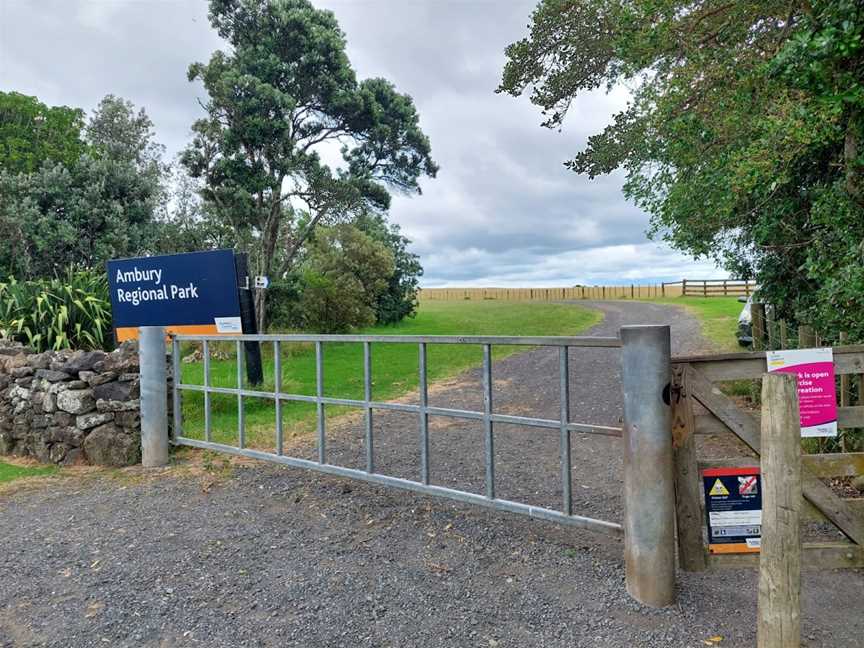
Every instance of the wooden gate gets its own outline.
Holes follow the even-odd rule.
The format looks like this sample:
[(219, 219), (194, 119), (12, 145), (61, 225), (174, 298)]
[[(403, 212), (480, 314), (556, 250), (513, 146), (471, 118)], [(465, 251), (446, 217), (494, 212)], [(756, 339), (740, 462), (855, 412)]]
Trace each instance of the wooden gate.
[[(673, 379), (672, 388), (674, 460), (675, 469), (677, 537), (680, 567), (687, 571), (758, 565), (759, 554), (709, 554), (703, 532), (705, 518), (701, 470), (713, 467), (759, 465), (760, 443), (760, 422), (758, 410), (749, 411), (720, 388), (719, 383), (742, 380), (759, 380), (766, 371), (765, 352), (673, 358)], [(804, 568), (864, 568), (864, 498), (842, 498), (822, 479), (864, 474), (864, 452), (853, 453), (807, 454), (803, 456), (802, 488), (804, 497), (804, 518), (813, 521), (828, 521), (845, 536), (845, 541), (829, 542), (807, 542), (803, 543), (802, 564)], [(754, 455), (708, 461), (697, 457), (697, 435), (724, 435), (730, 432)], [(834, 347), (835, 373), (841, 376), (864, 373), (864, 346)], [(843, 428), (864, 428), (864, 406), (838, 408), (838, 427)]]

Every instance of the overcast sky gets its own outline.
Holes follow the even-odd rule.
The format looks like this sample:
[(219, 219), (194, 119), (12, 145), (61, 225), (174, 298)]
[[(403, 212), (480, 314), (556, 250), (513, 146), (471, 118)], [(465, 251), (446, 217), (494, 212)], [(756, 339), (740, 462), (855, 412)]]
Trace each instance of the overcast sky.
[[(505, 60), (503, 48), (523, 36), (536, 0), (313, 0), (315, 5), (334, 10), (348, 41), (348, 52), (359, 78), (383, 76), (414, 98), (441, 170), (437, 179), (423, 181), (423, 196), (395, 198), (390, 216), (412, 240), (426, 270), (423, 285), (550, 286), (626, 283), (722, 276), (710, 263), (697, 263), (645, 238), (647, 217), (623, 198), (619, 174), (590, 181), (561, 166), (627, 101), (624, 90), (578, 98), (561, 133), (541, 128), (539, 111), (526, 100), (494, 94)], [(182, 149), (189, 138), (189, 126), (200, 114), (201, 88), (186, 81), (188, 63), (205, 60), (222, 44), (208, 22), (204, 0), (0, 0), (0, 88), (34, 95), (49, 105), (65, 104), (91, 111), (106, 93), (121, 96), (146, 109), (170, 155)]]

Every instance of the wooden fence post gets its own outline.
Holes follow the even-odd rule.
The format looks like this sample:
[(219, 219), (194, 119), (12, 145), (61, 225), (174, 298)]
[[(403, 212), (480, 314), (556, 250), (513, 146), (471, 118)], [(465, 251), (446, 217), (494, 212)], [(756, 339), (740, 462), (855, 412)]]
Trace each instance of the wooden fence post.
[(788, 338), (787, 325), (785, 320), (780, 320), (779, 323), (780, 349), (788, 349)]
[(766, 311), (765, 304), (753, 302), (751, 305), (751, 332), (753, 340), (753, 351), (763, 351), (766, 347), (765, 341), (766, 335)]
[(686, 297), (687, 295), (687, 279), (682, 279), (682, 296)]
[(761, 428), (761, 444), (762, 504), (763, 508), (758, 605), (757, 648), (800, 648), (800, 591), (801, 545), (799, 521), (802, 498), (802, 484), (799, 413), (796, 376), (776, 373), (763, 375), (762, 397), (763, 409)]
[(687, 391), (687, 365), (673, 366), (673, 375), (671, 395), (672, 415), (673, 460), (676, 500), (676, 521), (679, 567), (685, 571), (705, 571), (707, 564), (702, 533), (703, 520), (701, 502), (701, 490), (696, 453), (693, 402)]
[(800, 325), (798, 328), (798, 348), (804, 348), (815, 347), (817, 344), (817, 337), (813, 328), (806, 325)]
[(664, 299), (666, 295), (665, 287), (666, 285), (665, 283), (661, 283), (661, 295)]
[[(851, 374), (844, 374), (840, 376), (840, 407), (848, 407), (850, 404), (851, 378)], [(841, 452), (847, 452), (846, 441), (847, 435), (841, 432), (839, 439)], [(845, 346), (848, 342), (848, 334), (845, 332), (840, 332), (839, 337), (839, 346)]]

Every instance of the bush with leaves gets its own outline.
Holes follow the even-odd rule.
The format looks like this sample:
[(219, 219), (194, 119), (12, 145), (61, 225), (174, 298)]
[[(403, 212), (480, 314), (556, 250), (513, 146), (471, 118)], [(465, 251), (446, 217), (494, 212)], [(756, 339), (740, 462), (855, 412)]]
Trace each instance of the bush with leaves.
[[(109, 95), (103, 100), (86, 125), (76, 119), (65, 138), (74, 141), (53, 145), (49, 149), (35, 148), (25, 155), (14, 142), (31, 132), (0, 127), (0, 238), (8, 244), (0, 246), (0, 276), (12, 275), (21, 280), (52, 276), (70, 264), (95, 267), (112, 258), (138, 255), (151, 250), (159, 228), (155, 216), (164, 197), (163, 179), (165, 168), (161, 161), (162, 148), (153, 141), (153, 127), (143, 110), (136, 111), (130, 103)], [(25, 124), (32, 108), (19, 102), (4, 106), (0, 96), (0, 117)], [(73, 118), (64, 109), (42, 107), (38, 110), (49, 115), (58, 112), (66, 121)], [(13, 160), (8, 153), (10, 149), (17, 151)], [(79, 134), (84, 144), (76, 144)]]
[(376, 323), (381, 324), (395, 324), (405, 318), (414, 316), (418, 305), (417, 297), (420, 277), (424, 274), (418, 256), (407, 249), (411, 241), (403, 236), (398, 225), (388, 223), (382, 215), (371, 213), (366, 213), (355, 220), (354, 225), (373, 239), (385, 245), (393, 255), (394, 263), (394, 273), (389, 277), (387, 288), (380, 293), (376, 302)]
[(385, 245), (375, 240), (352, 225), (344, 224), (318, 230), (309, 246), (302, 273), (302, 291), (299, 304), (299, 311), (302, 327), (307, 330), (328, 333), (344, 332), (352, 328), (373, 325), (376, 320), (376, 307), (380, 296), (387, 288), (389, 279), (394, 273), (393, 255)]
[(72, 165), (89, 149), (82, 136), (84, 125), (84, 113), (81, 109), (64, 106), (48, 106), (34, 97), (15, 92), (0, 92), (0, 170), (13, 174), (34, 172), (46, 162)]
[(67, 348), (80, 349), (105, 348), (110, 339), (111, 318), (107, 279), (103, 271), (70, 267), (56, 278), (21, 282), (13, 278), (4, 283), (0, 283), (0, 337), (17, 340), (39, 351)]

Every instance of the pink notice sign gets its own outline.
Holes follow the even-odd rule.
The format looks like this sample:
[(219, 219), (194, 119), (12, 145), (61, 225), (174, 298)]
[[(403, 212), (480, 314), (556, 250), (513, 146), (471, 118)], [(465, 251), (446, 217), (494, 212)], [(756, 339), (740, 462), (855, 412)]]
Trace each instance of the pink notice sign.
[(769, 372), (797, 373), (797, 377), (801, 430), (802, 437), (837, 437), (837, 412), (833, 353), (831, 348), (814, 348), (810, 349), (771, 351), (766, 352)]

